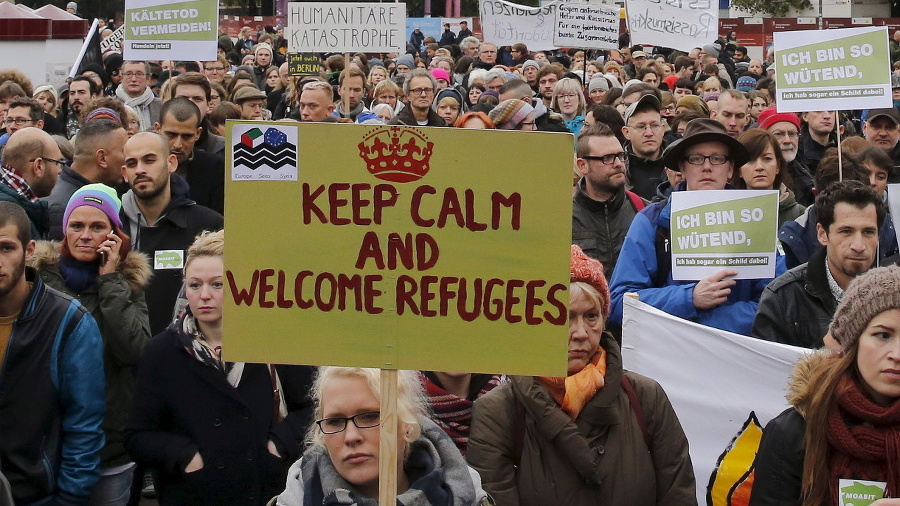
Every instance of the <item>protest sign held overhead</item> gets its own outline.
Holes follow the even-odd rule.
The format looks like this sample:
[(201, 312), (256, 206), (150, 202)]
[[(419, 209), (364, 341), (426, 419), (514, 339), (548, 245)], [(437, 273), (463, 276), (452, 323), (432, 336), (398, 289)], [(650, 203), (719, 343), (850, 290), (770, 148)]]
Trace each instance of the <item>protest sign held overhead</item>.
[(288, 53), (287, 59), (290, 76), (307, 76), (318, 75), (320, 69), (319, 58), (317, 54), (313, 53)]
[(632, 43), (663, 46), (685, 51), (714, 41), (718, 36), (718, 2), (713, 3), (709, 0), (667, 0), (663, 2), (656, 0), (626, 0), (626, 11)]
[(673, 316), (631, 297), (625, 296), (624, 304), (622, 356), (628, 370), (652, 377), (665, 389), (690, 444), (690, 452), (697, 484), (699, 504), (726, 506), (743, 503), (733, 500), (735, 494), (742, 491), (742, 480), (751, 466), (759, 443), (759, 429), (789, 406), (784, 397), (795, 362), (808, 354), (810, 350), (761, 340), (708, 327)]
[(523, 43), (532, 51), (552, 49), (556, 47), (553, 41), (556, 22), (556, 11), (559, 5), (564, 4), (565, 0), (556, 0), (539, 7), (527, 7), (502, 0), (481, 0), (480, 4), (481, 24), (484, 41), (495, 43), (499, 46)]
[(218, 31), (218, 2), (214, 0), (177, 1), (167, 0), (126, 0), (125, 8), (126, 30), (123, 45), (123, 57), (127, 60), (187, 60), (210, 61), (216, 59)]
[(559, 47), (570, 47), (604, 49), (618, 49), (619, 15), (619, 9), (607, 6), (570, 3), (563, 3), (558, 6), (556, 12), (556, 24), (553, 36), (553, 44)]
[(100, 41), (100, 50), (104, 53), (110, 50), (118, 52), (121, 52), (126, 30), (125, 25), (122, 25), (106, 38)]
[(854, 110), (892, 107), (887, 27), (862, 27), (830, 30), (816, 30), (774, 33), (775, 50), (777, 103), (780, 112), (798, 112), (828, 110)]
[(369, 52), (404, 52), (408, 37), (406, 33), (406, 3), (340, 3), (290, 2), (285, 33), (290, 52), (355, 52), (363, 49)]
[(773, 278), (775, 273), (775, 250), (778, 210), (778, 190), (717, 190), (700, 192), (673, 192), (671, 210), (672, 272), (673, 280), (701, 280), (723, 269), (733, 269), (739, 273), (734, 279), (748, 279)]
[[(229, 330), (228, 360), (549, 375), (565, 374), (570, 230), (557, 225), (571, 220), (571, 136), (555, 134), (379, 126), (229, 122), (226, 193), (228, 241), (226, 247), (227, 284), (225, 317)], [(507, 153), (491, 161), (491, 170), (469, 162), (459, 145), (480, 152)], [(454, 346), (446, 347), (442, 336), (453, 336)]]

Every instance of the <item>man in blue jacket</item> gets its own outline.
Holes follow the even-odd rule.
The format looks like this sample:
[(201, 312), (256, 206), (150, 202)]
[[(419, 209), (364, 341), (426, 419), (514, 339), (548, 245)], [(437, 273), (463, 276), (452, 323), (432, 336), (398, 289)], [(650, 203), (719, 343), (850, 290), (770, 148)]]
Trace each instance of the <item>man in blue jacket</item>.
[[(731, 269), (723, 269), (708, 277), (695, 282), (674, 281), (671, 274), (671, 252), (668, 248), (671, 210), (670, 200), (650, 204), (635, 217), (626, 236), (611, 283), (611, 308), (610, 321), (621, 325), (624, 294), (631, 292), (638, 292), (640, 300), (675, 316), (709, 326), (749, 336), (762, 291), (771, 280), (733, 280), (737, 272)], [(749, 155), (745, 147), (727, 134), (724, 127), (715, 120), (700, 118), (688, 123), (683, 139), (670, 145), (663, 154), (665, 166), (682, 173), (685, 179), (675, 191), (716, 190), (726, 189), (733, 173), (748, 161)], [(783, 262), (779, 261), (776, 276), (784, 272)]]
[(104, 389), (103, 344), (96, 321), (78, 302), (46, 286), (34, 270), (25, 266), (26, 258), (32, 255), (35, 247), (26, 213), (12, 202), (0, 202), (0, 353), (0, 456), (0, 471), (9, 480), (16, 505), (85, 505), (100, 474), (100, 451), (105, 443), (101, 427), (104, 413)]

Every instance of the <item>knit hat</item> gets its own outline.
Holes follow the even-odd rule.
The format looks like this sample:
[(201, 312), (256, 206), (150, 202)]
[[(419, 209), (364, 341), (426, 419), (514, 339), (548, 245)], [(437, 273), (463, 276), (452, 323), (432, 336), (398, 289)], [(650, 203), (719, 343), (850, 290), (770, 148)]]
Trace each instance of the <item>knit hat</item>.
[(404, 65), (411, 69), (416, 68), (415, 62), (413, 56), (409, 54), (404, 54), (397, 59), (397, 66)]
[(71, 2), (68, 2), (66, 8), (69, 9), (75, 9), (77, 12), (77, 3), (73, 1), (69, 1)]
[(709, 55), (718, 58), (720, 53), (720, 47), (716, 44), (707, 44), (702, 47), (703, 51)]
[(758, 123), (758, 128), (767, 129), (773, 125), (780, 122), (788, 122), (794, 125), (799, 129), (802, 127), (798, 116), (794, 113), (779, 113), (776, 106), (772, 106), (762, 111), (759, 116)]
[(681, 107), (685, 107), (694, 111), (708, 118), (710, 115), (710, 111), (708, 106), (703, 99), (696, 95), (688, 95), (679, 99), (676, 104), (676, 110)]
[(673, 75), (666, 76), (663, 80), (663, 81), (667, 86), (669, 91), (674, 91), (675, 87), (675, 84), (679, 78), (678, 77), (677, 75), (671, 74)]
[(118, 123), (121, 123), (121, 119), (118, 113), (112, 109), (104, 107), (100, 107), (90, 112), (85, 119), (85, 123), (93, 120), (102, 119), (107, 119), (112, 120)]
[(521, 70), (524, 74), (524, 70), (529, 67), (532, 67), (538, 70), (542, 67), (541, 66), (537, 61), (533, 60), (526, 60), (521, 66)]
[(40, 93), (44, 92), (48, 92), (52, 95), (57, 106), (59, 105), (59, 98), (58, 93), (54, 86), (50, 84), (46, 84), (36, 87), (33, 93), (33, 97), (35, 97)]
[(623, 96), (629, 94), (629, 88), (635, 85), (645, 84), (640, 81), (641, 80), (635, 79), (629, 79), (624, 85), (622, 94)]
[(588, 88), (589, 93), (597, 89), (609, 91), (610, 87), (609, 82), (606, 78), (599, 74), (595, 74), (592, 78), (589, 83)]
[(268, 49), (271, 55), (273, 52), (272, 47), (269, 43), (263, 42), (254, 46), (253, 51), (254, 55), (256, 55), (260, 49)]
[(77, 208), (83, 206), (89, 206), (94, 207), (100, 210), (109, 218), (110, 222), (118, 228), (122, 228), (122, 224), (119, 214), (121, 207), (121, 202), (117, 196), (114, 189), (101, 183), (95, 183), (86, 185), (80, 188), (71, 196), (65, 209), (62, 224), (64, 235), (71, 213)]
[(499, 103), (495, 108), (490, 111), (489, 116), (494, 123), (497, 129), (515, 130), (519, 125), (530, 113), (534, 112), (534, 108), (522, 100), (518, 99), (510, 99)]
[(900, 266), (894, 265), (872, 269), (860, 275), (853, 280), (845, 291), (830, 325), (829, 332), (841, 346), (842, 350), (846, 351), (854, 346), (859, 339), (863, 331), (875, 316), (885, 311), (893, 309), (900, 309)]
[(609, 71), (613, 69), (617, 70), (621, 72), (621, 66), (618, 62), (614, 61), (609, 61), (604, 64), (603, 69), (604, 73), (608, 73)]
[(756, 86), (757, 80), (750, 76), (741, 76), (737, 81), (735, 88), (740, 91), (744, 92), (748, 92), (754, 90)]
[(892, 74), (891, 77), (891, 88), (893, 89), (900, 88), (900, 75)]
[(607, 281), (605, 277), (602, 264), (598, 260), (588, 257), (582, 250), (580, 246), (571, 244), (570, 282), (582, 282), (591, 286), (597, 290), (601, 297), (601, 309), (604, 319), (609, 316), (610, 308), (610, 295)]
[(449, 73), (445, 70), (441, 68), (433, 68), (431, 71), (432, 76), (436, 79), (440, 79), (445, 81), (450, 84), (451, 80)]

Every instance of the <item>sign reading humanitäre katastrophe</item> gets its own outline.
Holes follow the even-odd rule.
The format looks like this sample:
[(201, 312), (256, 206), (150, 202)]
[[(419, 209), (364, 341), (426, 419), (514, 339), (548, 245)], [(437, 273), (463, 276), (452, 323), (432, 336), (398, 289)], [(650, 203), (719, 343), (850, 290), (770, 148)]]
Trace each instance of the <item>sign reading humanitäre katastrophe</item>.
[(218, 0), (125, 0), (125, 10), (126, 26), (123, 46), (123, 56), (125, 60), (180, 60), (212, 61), (216, 59), (218, 31)]
[[(243, 121), (228, 123), (226, 195), (225, 298), (226, 360), (239, 361), (562, 376), (566, 365), (570, 240), (571, 204), (571, 134), (495, 131), (418, 127)], [(467, 157), (468, 152), (494, 153), (489, 170)]]
[(364, 3), (288, 2), (287, 26), (285, 31), (289, 52), (295, 53), (346, 52), (366, 51), (371, 52), (404, 52), (406, 45), (406, 3)]

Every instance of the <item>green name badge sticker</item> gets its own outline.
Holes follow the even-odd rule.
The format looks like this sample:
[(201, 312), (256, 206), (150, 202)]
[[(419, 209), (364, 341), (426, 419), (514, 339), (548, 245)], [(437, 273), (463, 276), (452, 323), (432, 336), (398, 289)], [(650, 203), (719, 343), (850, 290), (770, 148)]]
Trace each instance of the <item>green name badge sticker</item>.
[(868, 481), (860, 480), (840, 479), (838, 489), (840, 506), (869, 506), (874, 502), (884, 497), (884, 493), (886, 486), (886, 482)]
[(158, 250), (154, 252), (154, 269), (181, 269), (184, 265), (184, 250)]

